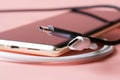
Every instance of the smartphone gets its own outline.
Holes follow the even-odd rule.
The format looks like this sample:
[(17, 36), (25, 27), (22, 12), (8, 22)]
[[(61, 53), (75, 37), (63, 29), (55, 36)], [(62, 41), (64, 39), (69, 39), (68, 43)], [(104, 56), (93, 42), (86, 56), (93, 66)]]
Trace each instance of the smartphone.
[[(62, 55), (70, 50), (66, 45), (58, 46), (58, 44), (64, 43), (68, 41), (70, 39), (66, 39), (58, 37), (52, 36), (48, 36), (48, 35), (44, 33), (39, 30), (39, 26), (43, 25), (47, 26), (48, 25), (52, 25), (59, 28), (73, 31), (81, 33), (88, 36), (92, 36), (97, 37), (102, 34), (114, 28), (119, 26), (120, 24), (120, 23), (113, 27), (110, 27), (104, 28), (105, 25), (108, 25), (106, 23), (99, 21), (95, 19), (82, 14), (77, 14), (73, 12), (69, 12), (47, 19), (41, 21), (37, 21), (32, 23), (17, 27), (13, 29), (2, 32), (0, 32), (0, 49), (1, 51), (16, 52), (22, 54), (36, 55), (49, 56), (58, 56)], [(112, 12), (110, 13), (114, 14), (116, 13)], [(96, 31), (97, 29), (97, 33)], [(101, 30), (98, 30), (99, 29)]]

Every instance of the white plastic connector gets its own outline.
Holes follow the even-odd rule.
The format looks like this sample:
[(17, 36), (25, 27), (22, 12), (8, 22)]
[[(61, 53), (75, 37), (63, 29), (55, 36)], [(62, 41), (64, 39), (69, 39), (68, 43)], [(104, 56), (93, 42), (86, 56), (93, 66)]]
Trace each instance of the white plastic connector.
[(96, 43), (91, 43), (90, 39), (86, 37), (78, 36), (76, 37), (69, 42), (67, 46), (70, 46), (68, 47), (72, 50), (80, 50), (81, 51), (85, 49), (93, 49), (93, 50), (98, 48), (98, 47)]

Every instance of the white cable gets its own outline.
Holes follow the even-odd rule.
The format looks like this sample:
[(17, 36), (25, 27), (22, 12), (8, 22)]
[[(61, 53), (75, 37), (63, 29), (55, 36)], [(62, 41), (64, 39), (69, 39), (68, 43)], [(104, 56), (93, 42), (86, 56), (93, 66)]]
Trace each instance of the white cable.
[(110, 46), (106, 45), (104, 46), (100, 49), (99, 50), (87, 53), (80, 54), (76, 55), (69, 56), (57, 57), (50, 57), (36, 56), (29, 55), (21, 54), (14, 53), (6, 52), (1, 51), (0, 54), (0, 60), (6, 61), (17, 62), (23, 62), (28, 63), (26, 62), (30, 63), (31, 62), (33, 63), (36, 62), (34, 63), (38, 62), (36, 63), (43, 62), (68, 62), (81, 61), (82, 62), (83, 60), (83, 63), (85, 59), (86, 60), (89, 62), (89, 60), (91, 60), (95, 58), (102, 57), (100, 56), (104, 57), (109, 54), (113, 51), (113, 46)]

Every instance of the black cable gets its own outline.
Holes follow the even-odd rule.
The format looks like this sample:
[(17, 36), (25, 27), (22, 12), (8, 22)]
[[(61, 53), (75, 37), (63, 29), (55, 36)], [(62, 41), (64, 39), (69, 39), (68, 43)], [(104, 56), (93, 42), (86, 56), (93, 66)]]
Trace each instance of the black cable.
[[(117, 23), (119, 21), (120, 23), (120, 19), (116, 21), (116, 23), (114, 22), (109, 22), (109, 21), (95, 15), (82, 11), (81, 11), (77, 9), (72, 9), (72, 11), (78, 13), (86, 15), (101, 21), (104, 22), (109, 23), (107, 27), (111, 26), (112, 25)], [(120, 43), (120, 39), (115, 41), (107, 41), (100, 39), (91, 37), (87, 37), (92, 41), (90, 42), (101, 43), (105, 45), (115, 45)], [(120, 7), (119, 10), (120, 12)], [(101, 27), (100, 29), (102, 29)], [(100, 7), (101, 7), (101, 6), (100, 5)], [(89, 7), (88, 6), (88, 8), (89, 8)], [(104, 27), (103, 26), (103, 28), (104, 28)], [(105, 28), (106, 28), (106, 27), (105, 26)], [(97, 29), (97, 31), (98, 31), (98, 30)], [(77, 33), (76, 32), (76, 34), (77, 34)], [(81, 37), (81, 34), (80, 35)]]
[[(105, 45), (115, 45), (120, 43), (120, 39), (115, 41), (109, 41), (97, 38), (86, 36), (76, 32), (66, 30), (54, 27), (54, 32), (52, 33), (56, 34), (59, 33), (57, 34), (69, 35), (69, 40), (68, 41), (58, 45), (56, 45), (60, 47), (61, 46), (67, 45), (69, 41), (70, 41), (74, 38), (78, 36), (86, 37), (90, 39), (91, 42), (95, 43), (99, 43)], [(66, 38), (68, 38), (67, 36)]]
[[(99, 8), (103, 8), (101, 7), (106, 8), (112, 8), (118, 10), (116, 11), (120, 11), (120, 8), (116, 6), (110, 5), (96, 5), (94, 6), (90, 6), (76, 7), (72, 7), (60, 8), (46, 9), (20, 9), (6, 10), (0, 10), (0, 13), (9, 12), (35, 12), (39, 11), (37, 12), (42, 11), (53, 11), (66, 10), (71, 10), (72, 8), (72, 11), (79, 9), (79, 11), (75, 11), (89, 16), (90, 16), (95, 18), (101, 21), (108, 22), (108, 21), (104, 19), (97, 16), (93, 15), (89, 13), (80, 11), (80, 10), (85, 9)], [(104, 40), (91, 37), (86, 36), (89, 38), (90, 38), (91, 41), (98, 43), (98, 42), (104, 44), (111, 45), (115, 45), (120, 43), (120, 40), (112, 41), (106, 41)], [(78, 33), (77, 34), (78, 36)]]
[(39, 9), (12, 9), (0, 10), (0, 13), (4, 12), (2, 13), (7, 12), (33, 12), (46, 11), (53, 11), (66, 10), (70, 10), (74, 8), (77, 9), (82, 9), (80, 10), (84, 9), (88, 9), (97, 8), (103, 8), (101, 7), (106, 8), (112, 8), (117, 10), (120, 11), (120, 8), (116, 6), (112, 5), (95, 5), (93, 6), (85, 6), (77, 7), (73, 7), (59, 8), (53, 8)]
[(106, 23), (107, 23), (111, 22), (107, 20), (97, 16), (93, 14), (88, 13), (77, 9), (75, 8), (71, 9), (72, 12), (74, 12), (78, 13), (83, 14), (96, 19)]
[[(120, 7), (119, 7), (112, 5), (96, 5), (92, 6), (85, 6), (80, 8), (80, 9), (84, 9), (97, 8), (112, 8), (118, 11), (120, 11)], [(79, 7), (77, 8), (76, 6), (76, 9), (79, 9)]]
[(92, 41), (90, 42), (98, 43), (106, 45), (115, 45), (120, 43), (120, 39), (115, 41), (109, 41), (96, 38), (91, 37), (87, 37)]

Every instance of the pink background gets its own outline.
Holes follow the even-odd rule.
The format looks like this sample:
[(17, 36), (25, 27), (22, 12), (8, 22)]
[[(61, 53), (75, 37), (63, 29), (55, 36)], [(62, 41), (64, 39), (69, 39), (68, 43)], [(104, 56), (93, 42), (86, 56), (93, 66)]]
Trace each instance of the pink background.
[[(110, 57), (107, 59), (102, 60), (97, 62), (86, 64), (70, 65), (64, 66), (66, 65), (57, 65), (59, 66), (51, 65), (37, 65), (21, 64), (5, 62), (0, 61), (0, 80), (81, 80), (79, 79), (86, 80), (119, 80), (120, 76), (120, 49), (119, 51), (120, 45), (116, 45), (115, 47), (116, 49), (115, 54)], [(75, 6), (79, 6), (97, 4), (111, 4), (119, 6), (120, 1), (118, 0), (103, 0), (105, 1), (99, 0), (87, 0), (82, 1), (74, 0), (9, 0), (11, 1), (5, 0), (0, 0), (0, 10), (9, 9), (15, 9), (34, 8), (51, 8), (62, 7)], [(0, 13), (0, 26), (4, 27), (5, 28), (0, 28), (0, 32), (2, 32), (16, 27), (19, 26), (40, 20), (54, 16), (65, 12), (66, 11), (62, 11), (58, 12), (37, 12), (31, 13), (33, 12), (25, 13)], [(117, 33), (115, 34), (119, 34), (119, 29), (115, 29), (117, 30), (113, 32)]]

